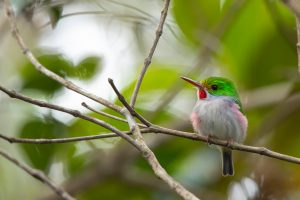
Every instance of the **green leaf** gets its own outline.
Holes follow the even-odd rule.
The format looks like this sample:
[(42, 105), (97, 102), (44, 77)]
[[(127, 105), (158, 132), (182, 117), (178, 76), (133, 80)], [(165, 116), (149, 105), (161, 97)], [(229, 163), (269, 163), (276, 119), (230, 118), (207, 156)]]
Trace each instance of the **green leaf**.
[[(31, 63), (27, 63), (22, 67), (21, 74), (21, 75), (23, 79), (23, 88), (26, 89), (35, 89), (45, 93), (49, 94), (53, 93), (62, 87), (62, 85), (53, 80), (38, 72)], [(63, 77), (66, 75), (66, 69), (73, 68), (72, 63), (59, 54), (53, 54), (51, 55), (45, 55), (38, 57), (38, 60), (46, 67), (50, 70), (59, 75)]]
[[(66, 126), (60, 122), (50, 118), (45, 121), (40, 119), (34, 119), (29, 121), (22, 127), (20, 131), (19, 136), (25, 138), (55, 138), (64, 136), (66, 132)], [(23, 151), (30, 161), (34, 167), (47, 172), (51, 163), (54, 155), (58, 145), (52, 144), (22, 144), (21, 147)]]
[(83, 80), (87, 80), (93, 78), (96, 73), (99, 70), (100, 62), (101, 61), (99, 57), (93, 56), (89, 56), (91, 57), (87, 57), (84, 59), (77, 65), (75, 70), (71, 70), (68, 76), (73, 77), (75, 77)]
[(75, 155), (76, 151), (76, 149), (75, 145), (76, 144), (72, 145), (68, 152), (66, 152), (64, 161), (67, 161), (68, 174), (69, 174), (72, 176), (79, 173), (80, 172), (85, 169), (90, 158), (90, 157), (85, 154), (77, 155)]
[[(46, 54), (37, 58), (46, 68), (63, 77), (70, 77), (85, 80), (87, 80), (95, 76), (98, 69), (100, 65), (100, 58), (94, 56), (88, 57), (84, 59), (75, 67), (72, 62), (60, 54)], [(31, 63), (27, 63), (22, 67), (21, 74), (24, 81), (23, 86), (24, 89), (35, 89), (48, 94), (52, 94), (53, 93), (62, 87), (62, 85), (53, 80), (38, 72)]]

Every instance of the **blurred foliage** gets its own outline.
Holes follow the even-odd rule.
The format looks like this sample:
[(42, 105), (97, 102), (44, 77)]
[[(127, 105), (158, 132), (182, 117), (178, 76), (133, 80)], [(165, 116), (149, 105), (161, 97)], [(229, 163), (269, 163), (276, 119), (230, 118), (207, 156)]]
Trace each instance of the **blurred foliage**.
[[(154, 59), (146, 74), (135, 106), (138, 112), (155, 124), (192, 132), (192, 126), (187, 122), (189, 113), (195, 100), (194, 90), (190, 88), (182, 88), (183, 92), (177, 92), (161, 110), (155, 110), (156, 106), (164, 100), (164, 95), (179, 79), (192, 63), (208, 60), (203, 66), (197, 66), (192, 76), (196, 78), (217, 73), (234, 79), (243, 95), (244, 105), (249, 122), (249, 129), (246, 144), (267, 147), (286, 154), (300, 157), (299, 125), (300, 109), (298, 101), (291, 101), (300, 94), (299, 77), (297, 70), (296, 34), (295, 21), (291, 12), (278, 0), (213, 0), (209, 1), (197, 0), (192, 1), (174, 0), (171, 4), (169, 16)], [(21, 19), (22, 14), (32, 17), (26, 19), (36, 30), (42, 36), (58, 30), (63, 24), (66, 7), (84, 8), (95, 15), (88, 20), (100, 19), (95, 25), (102, 28), (108, 36), (126, 27), (142, 44), (133, 45), (131, 35), (124, 39), (129, 45), (122, 51), (121, 58), (115, 55), (87, 55), (76, 64), (59, 50), (49, 53), (44, 50), (34, 52), (40, 62), (50, 70), (65, 78), (74, 80), (81, 85), (90, 85), (86, 89), (100, 96), (99, 91), (90, 89), (97, 78), (120, 77), (124, 85), (117, 85), (129, 102), (143, 60), (146, 56), (134, 50), (146, 47), (142, 52), (147, 52), (152, 39), (162, 1), (110, 1), (106, 0), (80, 1), (28, 1), (24, 2), (15, 0), (14, 4)], [(77, 198), (83, 200), (104, 199), (137, 200), (152, 199), (157, 200), (180, 199), (160, 181), (156, 179), (148, 164), (133, 149), (119, 138), (106, 139), (74, 143), (41, 145), (22, 144), (17, 146), (30, 165), (51, 175), (54, 170), (62, 173), (59, 178), (72, 188), (84, 183), (82, 187), (75, 191)], [(229, 199), (233, 200), (248, 199), (299, 199), (300, 174), (298, 165), (288, 163), (242, 152), (234, 152), (236, 175), (232, 177), (222, 177), (220, 171), (221, 162), (217, 151), (213, 148), (207, 148), (207, 144), (175, 137), (147, 134), (145, 137), (161, 163), (170, 174), (203, 199)], [(59, 138), (102, 134), (110, 131), (92, 123), (79, 119), (67, 120), (62, 116), (40, 113), (34, 109), (29, 112), (38, 112), (37, 116), (30, 114), (19, 125), (18, 137), (31, 138)], [(46, 97), (48, 102), (56, 102), (63, 94), (61, 85), (37, 72), (29, 62), (21, 60), (17, 73), (24, 92), (35, 90)], [(129, 129), (127, 124), (84, 110), (85, 114), (102, 120), (124, 131)], [(39, 21), (39, 14), (49, 18), (52, 30), (48, 32), (36, 25)], [(127, 54), (133, 54), (128, 60), (135, 58), (137, 62), (128, 67), (128, 74), (115, 75), (124, 72), (121, 68)], [(281, 88), (269, 89), (283, 82), (291, 84), (291, 91), (285, 91)], [(249, 108), (248, 103), (261, 98), (266, 99), (266, 103)], [(119, 62), (114, 70), (106, 65), (112, 57)], [(42, 197), (45, 191), (34, 193), (25, 189), (22, 193), (31, 194), (35, 200), (37, 194)], [(128, 28), (124, 23), (114, 24), (114, 13), (120, 13), (117, 20), (131, 24)], [(121, 117), (109, 109), (94, 105), (94, 108)], [(263, 88), (268, 90), (264, 95), (257, 97), (255, 92)], [(103, 86), (97, 82), (101, 89), (107, 87), (110, 92), (110, 100), (116, 97), (107, 85)], [(276, 102), (272, 101), (280, 93), (289, 94)], [(41, 188), (32, 182), (23, 187)], [(8, 194), (6, 199), (19, 199), (13, 194)], [(71, 99), (68, 103), (71, 107), (79, 99)], [(18, 107), (12, 106), (12, 113), (19, 113)], [(61, 171), (57, 169), (55, 164), (63, 164)], [(245, 180), (252, 180), (254, 185), (246, 184)], [(69, 16), (69, 20), (77, 21), (75, 16)], [(10, 52), (0, 46), (2, 53)], [(201, 57), (201, 51), (206, 52), (205, 57)], [(127, 174), (132, 175), (132, 179), (125, 178)], [(13, 60), (13, 54), (5, 58)], [(112, 43), (108, 48), (113, 48), (116, 43)], [(5, 108), (4, 104), (0, 105), (0, 110)], [(114, 103), (121, 105), (115, 98)], [(34, 44), (39, 38), (33, 38)], [(107, 21), (102, 21), (104, 14)], [(138, 27), (140, 34), (135, 34)]]
[[(39, 61), (50, 70), (63, 77), (74, 78), (84, 80), (88, 80), (94, 77), (100, 68), (100, 58), (95, 56), (91, 56), (86, 58), (81, 61), (78, 65), (74, 66), (72, 62), (60, 54), (54, 54), (46, 55), (46, 54), (39, 57), (38, 58)], [(51, 79), (46, 78), (37, 71), (31, 63), (28, 62), (22, 66), (21, 75), (24, 83), (23, 86), (24, 89), (35, 89), (49, 94), (53, 93), (63, 86)]]
[(188, 40), (198, 46), (203, 43), (202, 39), (206, 37), (210, 30), (212, 30), (220, 21), (225, 14), (226, 16), (226, 12), (232, 3), (232, 0), (228, 0), (222, 4), (222, 11), (220, 8), (220, 0), (212, 0), (208, 2), (199, 0), (186, 2), (181, 0), (174, 0), (174, 14), (176, 21)]
[[(20, 137), (29, 138), (56, 138), (65, 137), (67, 132), (67, 127), (62, 123), (56, 120), (49, 116), (45, 119), (33, 119), (26, 122), (21, 129), (19, 135)], [(53, 162), (53, 158), (59, 147), (58, 145), (54, 144), (40, 145), (22, 144), (21, 147), (24, 152), (31, 162), (34, 167), (48, 172), (50, 164)]]
[[(80, 196), (79, 200), (80, 198), (81, 200), (92, 199), (130, 199), (134, 200), (151, 199), (151, 191), (147, 190), (146, 188), (135, 186), (133, 187), (125, 183), (120, 182), (120, 180), (108, 180), (105, 185), (96, 186), (88, 190), (84, 195)], [(131, 192), (134, 190), (139, 190), (139, 192)]]
[[(223, 42), (226, 54), (221, 55), (228, 63), (228, 70), (237, 78), (242, 81), (249, 88), (253, 88), (265, 85), (266, 84), (285, 80), (287, 77), (283, 76), (285, 72), (297, 65), (296, 50), (293, 43), (292, 46), (287, 39), (281, 33), (279, 29), (266, 8), (268, 5), (262, 1), (256, 0), (248, 2), (241, 13), (233, 23), (231, 29), (226, 34)], [(254, 10), (260, 13), (259, 15), (253, 15)], [(290, 20), (294, 21), (293, 17), (289, 14)], [(296, 40), (296, 34), (292, 36), (295, 42)], [(282, 52), (286, 52), (284, 56), (282, 56)], [(252, 45), (254, 41), (256, 45)], [(282, 66), (286, 66), (283, 70)], [(253, 81), (253, 77), (255, 77), (255, 81)]]
[(63, 7), (61, 6), (53, 6), (52, 8), (51, 6), (49, 13), (51, 21), (51, 24), (52, 28), (56, 28), (55, 27), (57, 24), (62, 15), (63, 9)]

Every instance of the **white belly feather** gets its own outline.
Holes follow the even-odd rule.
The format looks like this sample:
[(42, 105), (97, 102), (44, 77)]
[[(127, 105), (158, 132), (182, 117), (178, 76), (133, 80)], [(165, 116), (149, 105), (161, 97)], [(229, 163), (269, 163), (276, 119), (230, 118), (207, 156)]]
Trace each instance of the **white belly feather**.
[(198, 101), (193, 110), (191, 118), (195, 131), (201, 134), (206, 136), (210, 135), (210, 136), (225, 140), (232, 140), (236, 142), (243, 142), (244, 138), (247, 127), (247, 120), (242, 113), (238, 110), (238, 105), (234, 103), (234, 101), (226, 99), (220, 98), (209, 100), (198, 100)]

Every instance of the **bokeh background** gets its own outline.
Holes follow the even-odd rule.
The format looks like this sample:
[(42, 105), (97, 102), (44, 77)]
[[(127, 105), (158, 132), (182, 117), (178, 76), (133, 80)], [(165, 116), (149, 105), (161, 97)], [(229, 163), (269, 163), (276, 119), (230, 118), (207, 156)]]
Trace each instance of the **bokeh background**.
[[(233, 79), (237, 86), (250, 124), (245, 145), (263, 146), (282, 153), (300, 157), (300, 94), (299, 75), (297, 71), (296, 32), (295, 18), (280, 0), (196, 0), (192, 1), (172, 0), (162, 36), (150, 67), (143, 82), (135, 108), (152, 122), (170, 128), (192, 132), (189, 115), (196, 100), (195, 90), (183, 82), (179, 77), (183, 75), (199, 80), (210, 75), (220, 75)], [(135, 83), (155, 36), (155, 31), (163, 4), (160, 0), (12, 0), (20, 32), (29, 47), (43, 64), (60, 75), (71, 80), (85, 89), (118, 104), (114, 93), (107, 82), (107, 78), (111, 77), (129, 101)], [(50, 145), (20, 144), (10, 144), (0, 140), (0, 147), (33, 167), (42, 170), (57, 183), (62, 184), (80, 200), (116, 199), (145, 200), (143, 199), (166, 200), (180, 199), (164, 183), (156, 178), (150, 168), (133, 147), (117, 138), (92, 141)], [(222, 177), (220, 156), (218, 151), (201, 142), (155, 134), (147, 134), (145, 138), (163, 166), (173, 177), (202, 199), (211, 199), (250, 200), (254, 199), (279, 200), (283, 199), (296, 200), (300, 198), (300, 166), (294, 164), (244, 152), (234, 151), (235, 177)], [(115, 113), (65, 88), (37, 72), (24, 56), (12, 37), (2, 1), (0, 2), (0, 84), (32, 97), (79, 110), (106, 121), (123, 130), (128, 130), (127, 125), (90, 112), (81, 106), (81, 102), (110, 113)], [(59, 138), (107, 133), (105, 129), (61, 113), (37, 107), (8, 97), (1, 92), (0, 97), (0, 133), (10, 136), (34, 138)], [(1, 157), (0, 168), (0, 199), (6, 200), (23, 199), (59, 199), (44, 185), (28, 175)]]

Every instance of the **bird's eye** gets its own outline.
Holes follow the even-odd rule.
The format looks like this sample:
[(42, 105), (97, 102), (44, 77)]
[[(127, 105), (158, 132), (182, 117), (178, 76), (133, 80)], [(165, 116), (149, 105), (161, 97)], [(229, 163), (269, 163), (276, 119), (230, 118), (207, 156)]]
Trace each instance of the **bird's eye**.
[(213, 90), (217, 90), (218, 88), (218, 86), (216, 85), (212, 85), (211, 88)]

